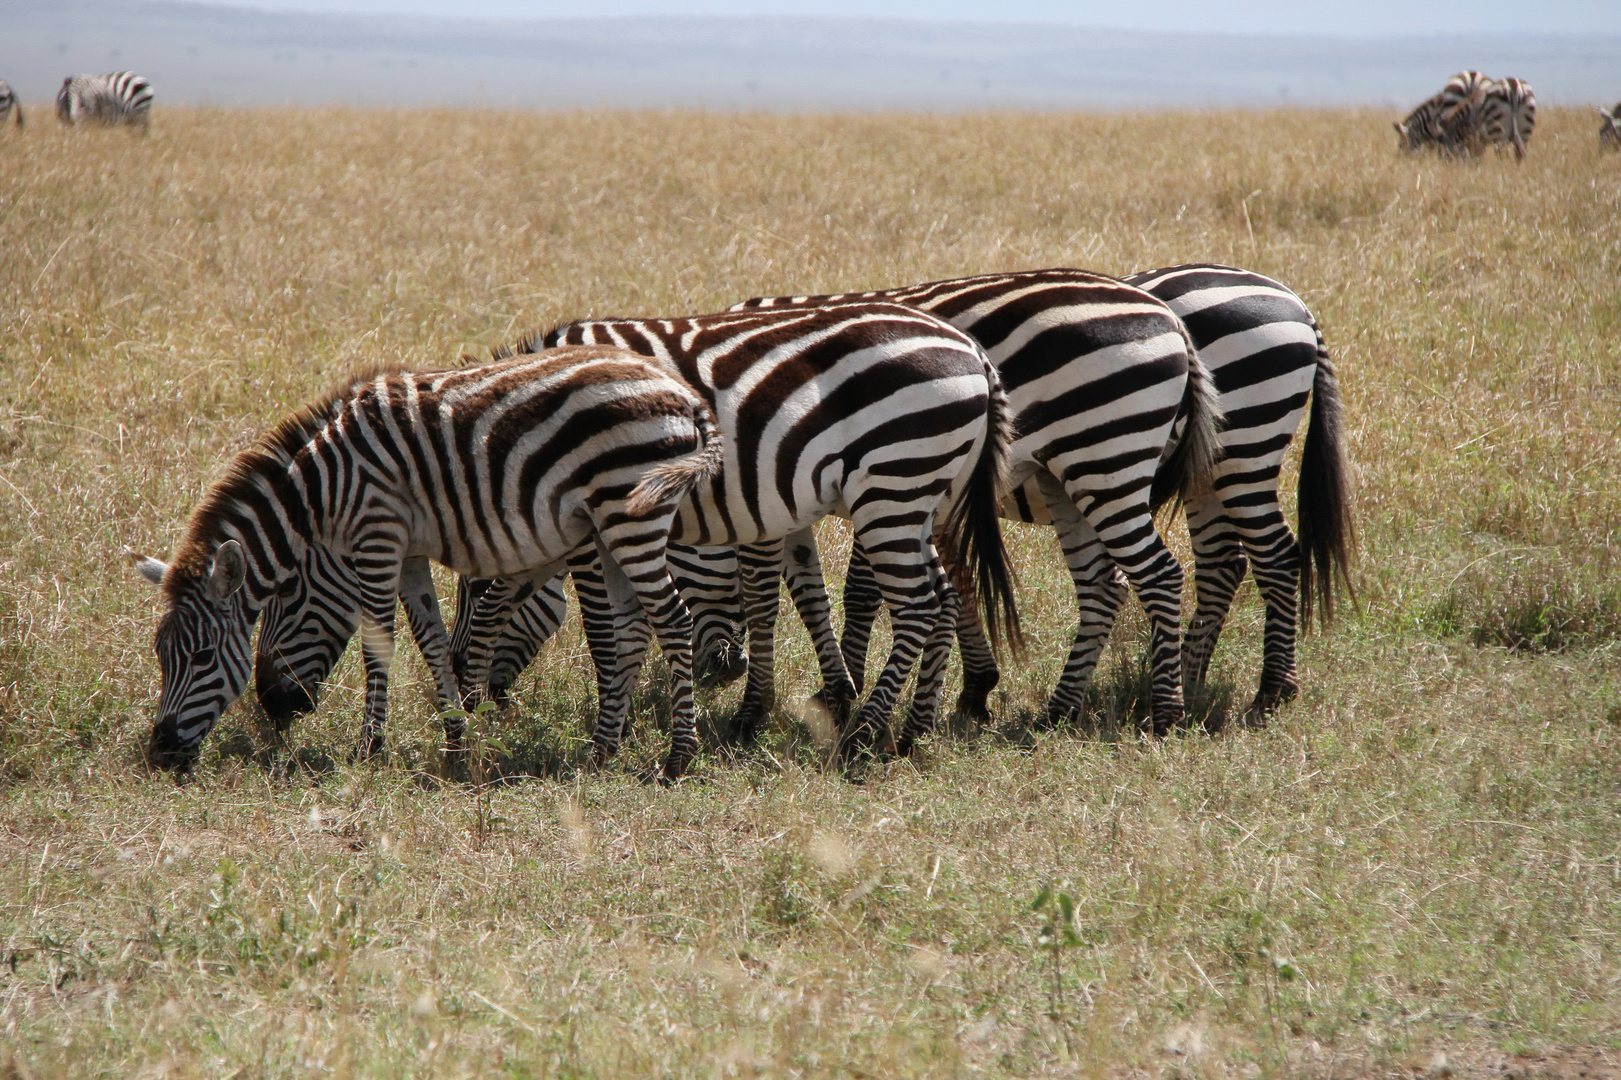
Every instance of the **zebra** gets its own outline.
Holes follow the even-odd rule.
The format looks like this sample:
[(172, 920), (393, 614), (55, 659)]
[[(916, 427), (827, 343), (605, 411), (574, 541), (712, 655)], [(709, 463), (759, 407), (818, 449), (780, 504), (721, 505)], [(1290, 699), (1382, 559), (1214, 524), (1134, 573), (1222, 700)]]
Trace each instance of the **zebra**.
[[(1236, 267), (1190, 264), (1140, 272), (1124, 279), (1163, 300), (1186, 326), (1215, 381), (1228, 422), (1220, 437), (1222, 456), (1208, 491), (1188, 498), (1186, 507), (1196, 566), (1196, 610), (1184, 639), (1183, 676), (1188, 687), (1202, 683), (1238, 584), (1252, 569), (1266, 608), (1262, 676), (1245, 721), (1255, 725), (1299, 693), (1295, 643), (1299, 625), (1310, 622), (1314, 606), (1324, 623), (1333, 617), (1336, 580), (1350, 592), (1348, 568), (1354, 537), (1338, 379), (1315, 318), (1298, 296), (1277, 281)], [(1090, 537), (1077, 560), (1093, 572), (1077, 584), (1084, 637), (1105, 641), (1126, 593), (1120, 575)], [(859, 681), (875, 606), (862, 562), (855, 559), (846, 582), (844, 656), (853, 678)], [(1297, 484), (1298, 538), (1290, 530), (1279, 503), (1278, 480), (1283, 459), (1310, 400), (1311, 415)], [(1043, 520), (1044, 501), (1040, 489), (1028, 485), (1003, 504), (1008, 516), (1027, 521)], [(966, 679), (959, 710), (983, 716), (995, 674)], [(963, 636), (964, 671), (995, 669), (969, 626)], [(692, 595), (703, 566), (684, 559), (672, 573), (684, 595)], [(721, 596), (728, 569), (712, 557), (708, 590)], [(539, 642), (508, 646), (513, 656), (532, 655)], [(797, 604), (806, 584), (789, 580)], [(704, 617), (704, 608), (694, 604), (694, 618)], [(736, 569), (730, 571), (735, 607)]]
[[(1005, 399), (994, 368), (973, 339), (917, 310), (885, 304), (854, 304), (799, 311), (746, 312), (673, 319), (569, 323), (496, 352), (500, 358), (554, 345), (611, 342), (654, 357), (711, 393), (730, 456), (722, 477), (682, 508), (674, 538), (741, 545), (759, 569), (744, 578), (751, 656), (749, 688), (734, 723), (750, 734), (773, 702), (771, 653), (782, 550), (798, 559), (814, 520), (832, 511), (848, 513), (857, 532), (881, 552), (884, 597), (897, 626), (895, 650), (871, 697), (841, 741), (840, 754), (850, 760), (886, 743), (888, 713), (911, 664), (923, 653), (922, 681), (943, 676), (957, 596), (944, 588), (928, 534), (938, 533), (963, 592), (997, 606), (992, 616), (1017, 641), (1017, 620), (995, 513), (1009, 429)], [(602, 714), (623, 710), (640, 664), (638, 621), (623, 603), (616, 612), (579, 576), (595, 556), (587, 550), (571, 562), (598, 670)], [(472, 689), (503, 632), (526, 646), (525, 663), (540, 643), (505, 624), (508, 611), (530, 603), (521, 584), (460, 583), (454, 646)], [(295, 607), (261, 631), (261, 644), (295, 632), (304, 619)], [(825, 681), (848, 684), (836, 643), (820, 655)], [(340, 629), (326, 654), (335, 658), (348, 632)], [(950, 509), (939, 530), (930, 524), (937, 511)], [(318, 669), (302, 676), (307, 686), (325, 676)], [(927, 724), (930, 719), (915, 711), (908, 723)], [(604, 680), (602, 667), (612, 664), (617, 675)]]
[(1531, 87), (1525, 80), (1510, 77), (1492, 83), (1486, 88), (1480, 108), (1479, 126), (1483, 143), (1500, 147), (1507, 145), (1512, 146), (1517, 160), (1523, 160), (1526, 153), (1526, 144), (1533, 132), (1536, 120), (1536, 99)]
[(0, 80), (0, 126), (4, 126), (9, 114), (15, 111), (15, 123), (20, 130), (24, 125), (24, 119), (22, 106), (9, 84), (5, 80)]
[[(368, 757), (381, 749), (397, 595), (415, 596), (430, 617), (420, 639), (442, 702), (456, 699), (447, 636), (438, 618), (428, 558), (465, 572), (546, 580), (571, 552), (589, 539), (600, 549), (615, 605), (642, 604), (666, 654), (672, 697), (672, 747), (662, 769), (665, 780), (678, 779), (697, 750), (690, 680), (690, 621), (665, 568), (663, 544), (683, 498), (719, 472), (725, 452), (708, 404), (672, 373), (618, 349), (561, 349), (483, 367), (429, 373), (381, 372), (304, 408), (239, 457), (193, 513), (171, 565), (131, 554), (143, 576), (160, 584), (168, 606), (154, 638), (164, 682), (146, 756), (151, 767), (184, 771), (195, 761), (203, 738), (247, 684), (251, 626), (315, 546), (351, 557), (365, 617), (362, 639), (367, 671), (367, 714), (360, 751)], [(616, 749), (611, 718), (601, 720), (591, 758), (600, 763)], [(446, 711), (446, 739), (459, 749), (462, 720)]]
[(1403, 121), (1393, 125), (1409, 151), (1433, 145), (1444, 153), (1453, 154), (1473, 152), (1478, 148), (1479, 114), (1485, 93), (1493, 81), (1479, 71), (1467, 70), (1451, 77), (1441, 92), (1422, 103)]
[(153, 92), (150, 81), (128, 70), (99, 76), (75, 75), (65, 78), (56, 98), (57, 116), (62, 123), (72, 125), (91, 119), (106, 126), (126, 124), (144, 134), (148, 130), (149, 114)]
[(1603, 118), (1603, 122), (1598, 134), (1601, 150), (1621, 150), (1621, 102), (1618, 102), (1611, 111), (1597, 106), (1597, 111)]
[[(1152, 621), (1153, 727), (1163, 734), (1182, 719), (1180, 595), (1183, 573), (1154, 528), (1152, 508), (1175, 493), (1196, 491), (1211, 471), (1216, 442), (1215, 389), (1180, 321), (1166, 304), (1133, 285), (1080, 270), (1054, 269), (957, 279), (883, 292), (748, 300), (733, 310), (813, 309), (822, 304), (861, 301), (897, 301), (939, 314), (981, 342), (998, 365), (1021, 432), (1010, 453), (1013, 482), (1055, 493), (1039, 503), (1059, 532), (1083, 616), (1061, 679), (1046, 708), (1059, 716), (1077, 708), (1103, 645), (1088, 609), (1099, 558), (1092, 541), (1099, 536), (1111, 561), (1124, 569)], [(842, 644), (833, 642), (827, 599), (813, 539), (795, 545), (788, 566), (790, 592), (813, 637), (826, 678), (829, 651), (840, 653), (851, 683), (828, 681), (818, 698), (841, 717), (863, 682), (868, 635), (879, 601), (871, 586), (868, 551), (857, 537), (845, 598), (846, 626)], [(1000, 675), (969, 611), (965, 622), (978, 647), (964, 656), (964, 688), (958, 707), (985, 717), (985, 701)], [(904, 754), (934, 723), (933, 684), (921, 683), (913, 698), (918, 723), (909, 722), (896, 749)], [(744, 571), (764, 572), (743, 552)], [(1031, 518), (1011, 507), (1004, 503), (1004, 516)], [(761, 658), (751, 649), (751, 669)]]

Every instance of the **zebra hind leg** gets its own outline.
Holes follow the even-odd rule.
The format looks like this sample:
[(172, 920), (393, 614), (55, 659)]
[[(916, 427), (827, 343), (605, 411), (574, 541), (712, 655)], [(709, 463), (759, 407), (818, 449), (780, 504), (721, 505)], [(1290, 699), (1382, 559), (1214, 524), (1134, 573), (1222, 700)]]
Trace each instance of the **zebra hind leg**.
[(759, 727), (775, 705), (774, 674), (774, 637), (783, 565), (783, 540), (741, 546), (738, 550), (744, 612), (749, 634), (749, 652), (747, 682), (741, 704), (735, 714), (729, 742), (743, 745), (753, 744), (758, 735)]
[(791, 535), (786, 541), (784, 569), (791, 597), (815, 647), (823, 683), (812, 699), (828, 711), (836, 727), (843, 728), (853, 710), (858, 691), (846, 668), (839, 638), (833, 629), (830, 603), (813, 532), (807, 529)]
[(940, 601), (940, 615), (922, 653), (912, 705), (895, 749), (898, 756), (911, 756), (919, 739), (932, 735), (936, 728), (942, 685), (953, 642), (962, 616), (963, 605), (959, 596), (946, 580), (936, 560), (931, 568), (937, 575), (937, 591)]

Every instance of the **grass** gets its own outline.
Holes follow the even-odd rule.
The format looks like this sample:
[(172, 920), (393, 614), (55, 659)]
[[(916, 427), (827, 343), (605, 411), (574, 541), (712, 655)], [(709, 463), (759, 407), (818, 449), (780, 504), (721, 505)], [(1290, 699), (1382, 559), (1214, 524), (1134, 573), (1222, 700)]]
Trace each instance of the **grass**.
[[(835, 117), (165, 109), (147, 140), (40, 125), (0, 135), (0, 804), (0, 1076), (1220, 1075), (1604, 1075), (1621, 1047), (1621, 780), (1621, 478), (1621, 175), (1581, 111), (1546, 110), (1526, 164), (1402, 156), (1380, 112)], [(993, 698), (997, 728), (958, 734), (854, 787), (826, 774), (818, 732), (793, 719), (816, 667), (803, 631), (785, 614), (779, 721), (758, 752), (704, 755), (690, 784), (659, 792), (634, 780), (665, 746), (650, 691), (622, 760), (595, 777), (575, 768), (593, 706), (583, 644), (571, 626), (517, 686), (518, 709), (480, 720), (507, 781), (476, 789), (438, 781), (429, 679), (414, 655), (396, 667), (389, 768), (349, 768), (363, 680), (349, 656), (324, 707), (272, 758), (249, 701), (227, 713), (190, 785), (145, 776), (136, 765), (157, 693), (154, 597), (117, 556), (124, 543), (162, 554), (229, 455), (352, 367), (386, 361), (431, 368), (566, 316), (709, 311), (751, 294), (882, 286), (1009, 267), (1066, 264), (1119, 273), (1186, 260), (1230, 261), (1277, 276), (1302, 294), (1321, 318), (1346, 391), (1360, 523), (1359, 608), (1302, 648), (1303, 695), (1266, 730), (1143, 742), (1133, 736), (1143, 621), (1129, 610), (1104, 661), (1089, 729), (1032, 730), (1026, 722), (1057, 675), (1073, 619), (1067, 578), (1047, 535), (1014, 536), (1031, 647)], [(1260, 607), (1246, 585), (1217, 655), (1209, 710), (1225, 714), (1249, 699), (1259, 664)], [(705, 699), (723, 715), (736, 689)]]

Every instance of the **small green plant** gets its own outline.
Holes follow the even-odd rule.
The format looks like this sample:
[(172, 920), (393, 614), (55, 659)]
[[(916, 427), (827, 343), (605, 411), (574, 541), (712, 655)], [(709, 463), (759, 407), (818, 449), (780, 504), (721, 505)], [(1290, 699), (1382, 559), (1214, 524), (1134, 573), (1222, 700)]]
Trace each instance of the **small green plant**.
[(502, 775), (491, 758), (492, 753), (511, 757), (512, 751), (503, 741), (485, 731), (484, 722), (498, 711), (497, 703), (487, 700), (481, 702), (470, 711), (451, 709), (442, 711), (441, 719), (463, 718), (467, 725), (464, 753), (472, 797), (472, 821), (470, 827), (474, 850), (481, 851), (491, 835), (507, 821), (493, 814), (491, 802), (494, 783)]
[(1057, 891), (1050, 884), (1040, 889), (1031, 905), (1031, 910), (1042, 917), (1042, 924), (1038, 927), (1035, 938), (1035, 948), (1046, 955), (1050, 978), (1048, 1018), (1063, 1026), (1066, 1045), (1072, 1052), (1070, 1026), (1066, 1020), (1066, 1004), (1064, 990), (1064, 967), (1063, 954), (1084, 944), (1084, 940), (1076, 928), (1074, 898), (1066, 891)]

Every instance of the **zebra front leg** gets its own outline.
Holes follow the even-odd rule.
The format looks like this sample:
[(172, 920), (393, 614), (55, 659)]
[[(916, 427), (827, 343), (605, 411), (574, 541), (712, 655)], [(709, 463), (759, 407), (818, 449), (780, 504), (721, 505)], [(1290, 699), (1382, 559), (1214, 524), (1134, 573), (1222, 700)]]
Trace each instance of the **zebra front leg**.
[(832, 624), (831, 609), (813, 530), (805, 529), (790, 535), (785, 542), (785, 568), (790, 594), (816, 649), (823, 685), (812, 697), (831, 713), (836, 728), (841, 728), (849, 720), (858, 692), (846, 668), (839, 641)]
[(460, 713), (462, 702), (451, 654), (451, 642), (442, 620), (429, 562), (425, 557), (412, 557), (402, 563), (400, 583), (400, 598), (404, 605), (410, 630), (419, 650), (435, 679), (438, 709), (444, 725), (447, 754), (459, 753), (463, 747), (466, 723)]
[(747, 681), (742, 701), (735, 715), (732, 741), (741, 744), (751, 744), (757, 737), (759, 725), (774, 705), (774, 633), (780, 594), (779, 582), (782, 575), (784, 542), (780, 540), (740, 546), (738, 551), (745, 620), (748, 628), (749, 659)]
[(896, 753), (901, 756), (910, 756), (918, 740), (933, 734), (937, 721), (942, 684), (964, 605), (956, 591), (947, 581), (936, 560), (931, 568), (936, 574), (936, 587), (940, 602), (940, 614), (924, 647), (911, 707), (907, 720), (896, 746)]
[[(683, 775), (699, 749), (692, 686), (692, 621), (668, 571), (663, 542), (649, 543), (644, 536), (619, 542), (611, 535), (606, 538), (599, 533), (596, 541), (609, 597), (617, 610), (627, 601), (639, 604), (656, 634), (665, 658), (671, 701), (671, 747), (661, 773), (662, 782), (673, 783)], [(623, 715), (615, 727), (612, 718), (600, 715), (598, 729), (593, 736), (593, 760), (599, 764), (617, 751), (623, 728)]]
[(883, 600), (871, 563), (858, 537), (853, 545), (843, 595), (845, 621), (840, 643), (845, 669), (858, 696), (864, 687), (865, 666), (873, 627)]

